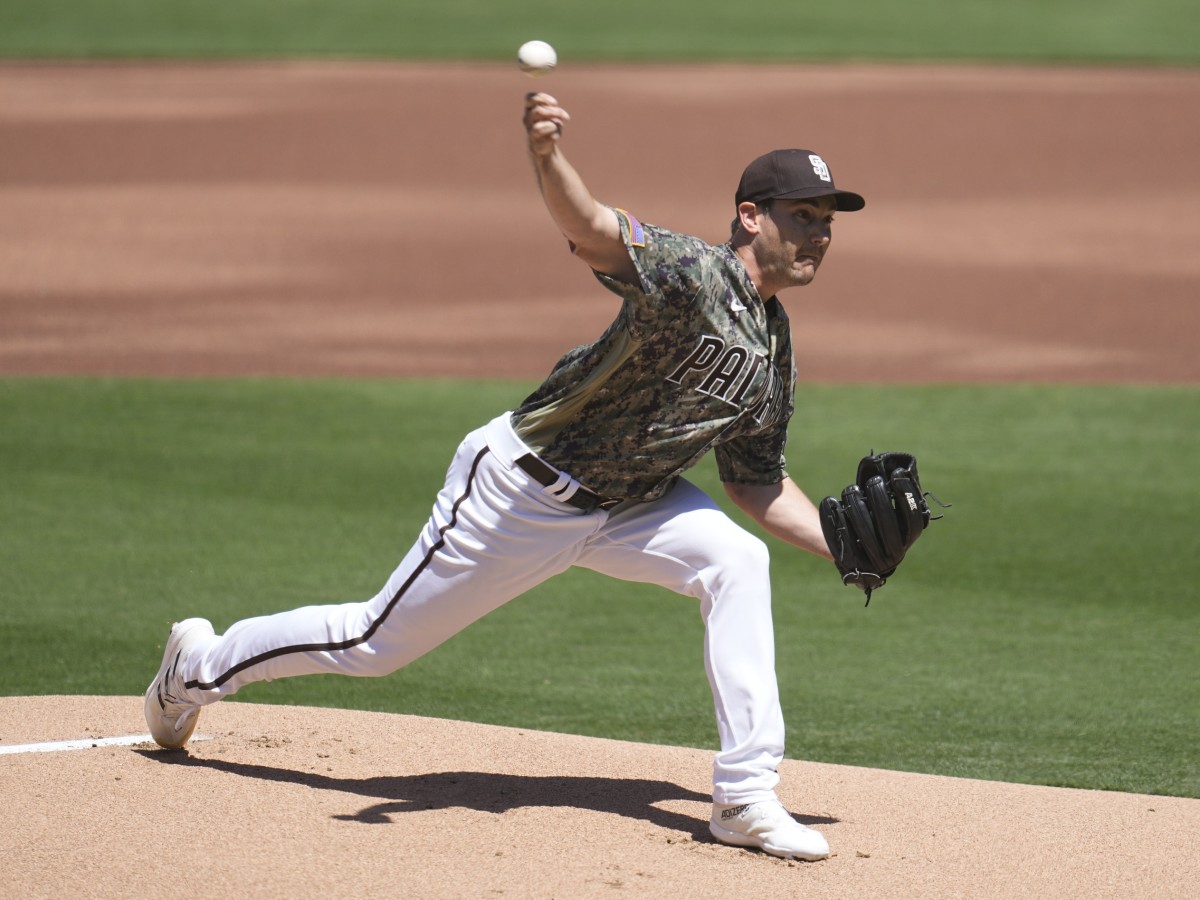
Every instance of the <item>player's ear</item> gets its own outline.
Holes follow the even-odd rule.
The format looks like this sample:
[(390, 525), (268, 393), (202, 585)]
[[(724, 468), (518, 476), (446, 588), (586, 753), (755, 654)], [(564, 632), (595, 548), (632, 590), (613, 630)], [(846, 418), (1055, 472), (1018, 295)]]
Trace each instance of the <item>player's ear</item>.
[(746, 201), (738, 204), (737, 209), (738, 216), (737, 223), (744, 231), (751, 235), (755, 235), (761, 232), (761, 217), (767, 212), (752, 202)]

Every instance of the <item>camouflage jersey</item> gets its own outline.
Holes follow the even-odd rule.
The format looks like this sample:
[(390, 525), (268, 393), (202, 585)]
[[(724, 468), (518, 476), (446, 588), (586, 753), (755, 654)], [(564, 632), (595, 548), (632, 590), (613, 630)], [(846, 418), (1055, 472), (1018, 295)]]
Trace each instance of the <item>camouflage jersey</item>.
[(793, 406), (795, 368), (786, 313), (775, 298), (763, 301), (731, 244), (711, 245), (697, 238), (642, 223), (617, 209), (622, 234), (641, 281), (633, 286), (597, 273), (598, 280), (624, 300), (617, 318), (596, 342), (568, 351), (543, 383), (511, 416), (516, 433), (542, 458), (602, 496), (649, 501), (661, 497), (681, 474), (713, 449), (722, 481), (770, 485), (785, 478), (784, 446)]

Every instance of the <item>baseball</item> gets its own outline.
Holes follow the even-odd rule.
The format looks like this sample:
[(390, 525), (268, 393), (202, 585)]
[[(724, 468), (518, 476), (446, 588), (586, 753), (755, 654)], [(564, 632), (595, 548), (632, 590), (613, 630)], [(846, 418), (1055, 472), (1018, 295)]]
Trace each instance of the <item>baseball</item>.
[(557, 61), (557, 53), (551, 45), (541, 40), (531, 40), (521, 45), (518, 51), (517, 57), (520, 68), (531, 77), (540, 77), (546, 75), (555, 68)]

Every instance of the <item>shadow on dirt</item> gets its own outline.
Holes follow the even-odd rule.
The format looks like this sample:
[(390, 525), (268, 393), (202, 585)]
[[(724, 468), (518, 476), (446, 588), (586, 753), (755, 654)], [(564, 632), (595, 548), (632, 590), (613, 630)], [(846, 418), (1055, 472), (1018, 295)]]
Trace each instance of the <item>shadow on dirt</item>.
[[(364, 778), (340, 778), (322, 774), (229, 761), (193, 757), (185, 752), (138, 750), (133, 751), (146, 758), (167, 765), (208, 769), (248, 778), (338, 792), (380, 800), (354, 814), (336, 815), (335, 819), (373, 824), (393, 823), (392, 815), (413, 811), (460, 808), (499, 814), (521, 807), (567, 807), (592, 810), (649, 822), (659, 827), (688, 834), (693, 840), (711, 842), (706, 821), (660, 808), (654, 804), (681, 800), (711, 803), (711, 797), (665, 781), (569, 776), (530, 776), (482, 772), (444, 772)], [(807, 825), (832, 824), (838, 819), (799, 815), (797, 819)]]

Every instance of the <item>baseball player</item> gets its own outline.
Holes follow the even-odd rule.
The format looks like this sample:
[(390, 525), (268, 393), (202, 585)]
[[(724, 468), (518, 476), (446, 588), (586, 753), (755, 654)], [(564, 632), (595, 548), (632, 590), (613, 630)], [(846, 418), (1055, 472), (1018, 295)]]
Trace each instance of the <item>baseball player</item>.
[(405, 666), (502, 604), (574, 565), (626, 580), (653, 583), (696, 599), (704, 625), (704, 660), (714, 700), (720, 748), (714, 760), (711, 832), (720, 841), (788, 858), (818, 860), (830, 853), (825, 838), (789, 816), (775, 796), (785, 735), (775, 673), (768, 554), (765, 543), (736, 524), (682, 474), (711, 449), (728, 497), (767, 532), (829, 560), (817, 509), (785, 471), (784, 446), (793, 404), (795, 370), (787, 315), (776, 294), (811, 283), (829, 248), (834, 212), (862, 209), (862, 196), (836, 188), (826, 162), (809, 150), (776, 150), (750, 162), (737, 188), (732, 238), (719, 246), (637, 220), (634, 214), (597, 203), (565, 156), (560, 143), (570, 117), (554, 97), (538, 92), (526, 97), (524, 123), (541, 196), (573, 252), (621, 302), (615, 321), (595, 342), (567, 352), (534, 394), (465, 437), (451, 463), (427, 525), (380, 592), (367, 602), (308, 607), (238, 622), (218, 637), (205, 619), (187, 619), (172, 627), (161, 666), (145, 695), (145, 715), (156, 742), (167, 748), (183, 747), (196, 726), (200, 710), (253, 682), (317, 673), (380, 677)]

